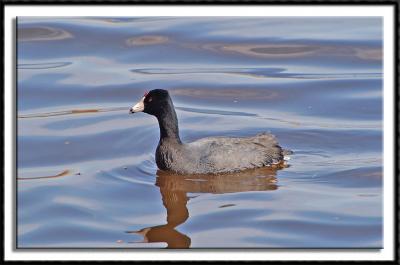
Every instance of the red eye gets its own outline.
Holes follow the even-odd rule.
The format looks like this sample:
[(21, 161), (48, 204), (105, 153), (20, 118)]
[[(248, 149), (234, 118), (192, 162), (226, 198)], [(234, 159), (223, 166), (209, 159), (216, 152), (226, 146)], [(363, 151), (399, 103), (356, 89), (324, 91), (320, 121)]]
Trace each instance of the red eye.
[(152, 101), (152, 97), (149, 97), (147, 101), (150, 102)]

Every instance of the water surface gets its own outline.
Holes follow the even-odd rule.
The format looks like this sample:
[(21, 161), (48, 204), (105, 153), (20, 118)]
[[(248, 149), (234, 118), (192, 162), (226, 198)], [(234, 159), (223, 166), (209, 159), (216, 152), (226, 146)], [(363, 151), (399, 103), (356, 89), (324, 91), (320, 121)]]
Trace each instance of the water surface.
[[(375, 17), (273, 17), (213, 17), (57, 18), (19, 17), (18, 22), (18, 170), (17, 179), (18, 199), (17, 232), (18, 248), (52, 247), (161, 248), (382, 248), (382, 19)], [(295, 151), (285, 168), (266, 168), (225, 175), (212, 176), (206, 175), (180, 176), (158, 170), (153, 156), (160, 136), (155, 118), (142, 113), (129, 116), (128, 110), (146, 91), (157, 88), (168, 89), (176, 106), (182, 140), (190, 141), (209, 136), (249, 136), (265, 131), (275, 134), (282, 146)]]

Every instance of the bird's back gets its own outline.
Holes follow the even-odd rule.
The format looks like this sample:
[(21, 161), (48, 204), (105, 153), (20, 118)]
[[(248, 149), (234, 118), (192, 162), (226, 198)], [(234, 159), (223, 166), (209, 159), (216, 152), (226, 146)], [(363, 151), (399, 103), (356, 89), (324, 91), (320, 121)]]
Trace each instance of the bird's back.
[(263, 133), (252, 137), (210, 137), (201, 139), (194, 142), (182, 145), (179, 149), (174, 151), (172, 158), (173, 162), (170, 169), (177, 172), (192, 174), (219, 173), (236, 171), (253, 168), (257, 168), (278, 163), (283, 160), (283, 150), (278, 144), (274, 136), (267, 133)]

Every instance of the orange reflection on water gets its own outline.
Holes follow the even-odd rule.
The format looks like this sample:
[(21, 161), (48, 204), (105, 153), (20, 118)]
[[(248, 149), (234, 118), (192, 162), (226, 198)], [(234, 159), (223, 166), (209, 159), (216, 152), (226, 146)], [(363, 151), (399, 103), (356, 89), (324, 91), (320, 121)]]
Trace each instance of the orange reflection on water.
[(21, 180), (27, 180), (44, 179), (53, 178), (57, 178), (61, 177), (66, 176), (70, 173), (70, 170), (66, 169), (68, 170), (65, 170), (60, 173), (55, 175), (45, 176), (29, 177), (19, 177), (16, 179)]

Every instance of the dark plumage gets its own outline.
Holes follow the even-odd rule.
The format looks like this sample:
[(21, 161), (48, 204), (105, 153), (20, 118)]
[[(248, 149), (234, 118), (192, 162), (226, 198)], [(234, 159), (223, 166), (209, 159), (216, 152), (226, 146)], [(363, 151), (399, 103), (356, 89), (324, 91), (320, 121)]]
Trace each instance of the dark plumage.
[(272, 134), (262, 133), (252, 137), (208, 137), (189, 143), (182, 143), (179, 134), (178, 121), (174, 106), (167, 90), (157, 89), (151, 91), (145, 95), (135, 106), (130, 109), (130, 113), (144, 112), (154, 116), (158, 119), (160, 130), (160, 138), (156, 153), (156, 162), (158, 167), (162, 170), (173, 171), (180, 174), (197, 174), (220, 173), (238, 171), (253, 168), (257, 168), (282, 163), (285, 155), (290, 153), (290, 151), (284, 150), (279, 146), (275, 138)]

